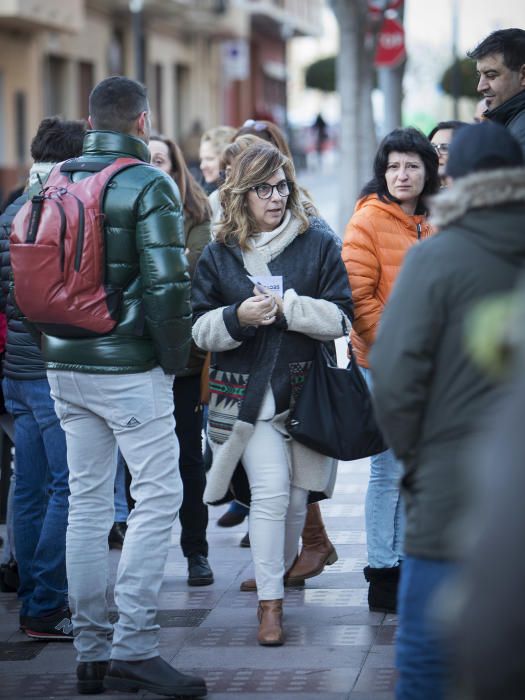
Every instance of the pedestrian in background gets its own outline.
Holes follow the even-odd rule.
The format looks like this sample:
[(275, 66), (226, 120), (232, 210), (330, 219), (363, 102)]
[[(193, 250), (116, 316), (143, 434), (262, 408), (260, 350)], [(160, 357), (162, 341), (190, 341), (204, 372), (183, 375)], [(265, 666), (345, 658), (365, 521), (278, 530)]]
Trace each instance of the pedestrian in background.
[[(236, 493), (247, 481), (251, 497), (249, 527), (258, 598), (259, 643), (263, 645), (283, 644), (282, 611), (285, 575), (297, 557), (298, 542), (304, 523), (309, 489), (332, 495), (337, 463), (290, 440), (285, 427), (287, 415), (315, 353), (316, 341), (329, 341), (342, 335), (352, 316), (351, 296), (338, 247), (323, 221), (307, 217), (302, 206), (291, 161), (269, 143), (248, 147), (233, 163), (232, 170), (220, 193), (225, 217), (214, 242), (207, 247), (198, 263), (192, 293), (194, 317), (193, 335), (197, 344), (213, 353), (210, 374), (209, 439), (214, 454), (204, 498), (211, 503), (220, 501), (232, 485)], [(262, 275), (280, 289), (274, 295), (255, 285), (253, 280)]]
[(225, 146), (232, 141), (235, 134), (235, 128), (221, 125), (208, 130), (202, 135), (199, 149), (200, 167), (204, 181), (203, 187), (208, 195), (212, 193), (220, 184), (220, 159)]
[(448, 155), (450, 144), (456, 129), (466, 126), (465, 122), (455, 120), (439, 122), (428, 134), (428, 138), (438, 154), (439, 162), (438, 172), (441, 187), (446, 187), (446, 166), (448, 159)]
[(49, 174), (56, 163), (80, 155), (87, 125), (80, 121), (65, 121), (54, 117), (42, 120), (31, 144), (31, 155), (33, 159), (27, 191), (7, 207), (0, 219), (0, 271), (1, 281), (0, 310), (6, 310), (8, 322), (6, 352), (3, 363), (3, 389), (7, 411), (13, 416), (16, 460), (13, 502), (13, 533), (19, 577), (18, 597), (20, 602), (19, 620), (21, 629), (31, 638), (42, 640), (73, 640), (72, 629), (68, 607), (66, 565), (66, 535), (69, 491), (65, 436), (55, 412), (43, 358), (39, 346), (26, 327), (10, 293), (12, 274), (9, 238), (14, 217), (27, 201), (42, 190)]
[[(458, 573), (458, 563), (464, 556), (464, 518), (479, 472), (469, 470), (469, 453), (473, 439), (485, 434), (505, 385), (484, 373), (472, 359), (465, 342), (465, 319), (474, 307), (490, 297), (512, 291), (525, 264), (525, 238), (522, 231), (525, 214), (525, 169), (519, 144), (505, 128), (489, 121), (459, 129), (452, 140), (447, 170), (453, 184), (432, 202), (432, 220), (439, 228), (439, 234), (409, 252), (383, 314), (379, 330), (370, 358), (378, 420), (394, 453), (403, 463), (403, 494), (407, 509), (407, 526), (399, 595), (399, 620), (396, 663), (400, 675), (396, 693), (397, 700), (421, 699), (440, 700), (448, 699), (451, 665), (450, 650), (433, 615), (437, 593)], [(484, 562), (488, 568), (494, 567), (490, 558)]]
[[(424, 135), (415, 128), (395, 129), (382, 140), (375, 157), (373, 179), (365, 185), (346, 229), (343, 245), (343, 257), (352, 291), (355, 308), (355, 318), (352, 335), (352, 343), (356, 358), (368, 384), (372, 388), (368, 355), (375, 341), (378, 326), (385, 306), (407, 251), (419, 241), (430, 236), (433, 230), (426, 219), (426, 197), (439, 189), (438, 154)], [(400, 492), (402, 466), (390, 449), (371, 458), (371, 469), (365, 505), (368, 558), (368, 565), (364, 570), (365, 578), (369, 582), (368, 601), (370, 610), (396, 612), (396, 605), (400, 566), (403, 556), (403, 538), (405, 518)]]
[[(208, 561), (208, 544), (206, 536), (208, 521), (208, 509), (203, 500), (206, 479), (202, 449), (203, 412), (200, 397), (200, 383), (205, 354), (193, 344), (187, 367), (177, 372), (173, 386), (175, 410), (175, 429), (180, 445), (179, 468), (183, 484), (183, 499), (179, 514), (181, 525), (181, 549), (188, 562), (188, 584), (192, 586), (208, 585), (213, 583), (213, 573)], [(184, 230), (186, 253), (192, 278), (199, 258), (210, 239), (210, 220), (211, 212), (207, 196), (188, 170), (182, 153), (177, 144), (164, 136), (153, 135), (149, 143), (151, 162), (173, 178), (178, 186), (184, 210)]]
[(516, 139), (525, 155), (525, 30), (518, 27), (494, 31), (488, 36), (474, 49), (466, 54), (475, 61), (479, 78), (477, 89), (485, 99), (486, 110), (482, 116), (487, 119), (505, 126)]

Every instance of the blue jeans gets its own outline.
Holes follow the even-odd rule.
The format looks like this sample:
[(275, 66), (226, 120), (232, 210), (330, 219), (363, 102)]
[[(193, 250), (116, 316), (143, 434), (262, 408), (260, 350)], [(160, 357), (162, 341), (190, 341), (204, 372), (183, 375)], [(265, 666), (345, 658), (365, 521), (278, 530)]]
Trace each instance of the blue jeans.
[(457, 563), (417, 558), (408, 556), (403, 559), (398, 597), (398, 610), (399, 620), (396, 647), (396, 664), (399, 674), (399, 678), (396, 689), (396, 700), (444, 700), (447, 696), (447, 683), (450, 678), (450, 660), (446, 640), (438, 622), (433, 619), (433, 606), (436, 594), (444, 583), (448, 582), (457, 573)]
[(56, 415), (47, 380), (15, 380), (4, 377), (3, 388), (7, 410), (13, 416), (15, 425), (16, 475), (13, 508), (15, 546), (20, 578), (19, 597), (21, 601), (20, 615), (41, 616), (67, 605), (67, 590), (65, 550), (69, 492), (65, 437)]
[[(391, 450), (387, 450), (377, 455), (372, 456), (370, 461), (371, 465), (370, 477), (365, 502), (365, 515), (368, 556), (368, 565), (373, 568), (390, 568), (398, 565), (402, 557), (402, 552), (405, 524), (405, 515), (400, 490), (400, 483), (403, 471), (402, 463), (397, 460)], [(370, 390), (372, 390), (372, 378), (369, 368), (360, 368)]]

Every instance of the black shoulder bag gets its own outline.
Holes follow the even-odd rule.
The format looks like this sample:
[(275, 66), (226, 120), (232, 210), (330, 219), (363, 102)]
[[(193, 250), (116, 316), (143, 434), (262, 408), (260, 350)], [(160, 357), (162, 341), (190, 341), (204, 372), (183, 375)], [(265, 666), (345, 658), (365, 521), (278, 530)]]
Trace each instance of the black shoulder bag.
[(350, 361), (346, 368), (339, 368), (335, 359), (323, 343), (318, 341), (315, 357), (294, 407), (290, 413), (287, 424), (287, 430), (292, 438), (321, 454), (343, 461), (355, 460), (377, 454), (388, 449), (375, 420), (371, 396), (365, 380), (356, 362), (351, 345), (349, 345)]

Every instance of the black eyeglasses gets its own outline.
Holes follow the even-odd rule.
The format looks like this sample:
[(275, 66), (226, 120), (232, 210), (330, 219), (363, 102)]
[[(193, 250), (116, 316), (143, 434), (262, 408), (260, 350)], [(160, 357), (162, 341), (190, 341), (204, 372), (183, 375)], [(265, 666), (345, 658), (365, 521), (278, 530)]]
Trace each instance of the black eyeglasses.
[(272, 197), (274, 188), (281, 197), (285, 197), (290, 194), (292, 183), (285, 180), (283, 180), (274, 185), (268, 183), (264, 183), (251, 187), (250, 186), (250, 191), (255, 191), (257, 195), (260, 199), (268, 199)]
[(445, 143), (432, 143), (432, 145), (439, 155), (440, 154), (448, 154), (449, 150), (449, 144)]

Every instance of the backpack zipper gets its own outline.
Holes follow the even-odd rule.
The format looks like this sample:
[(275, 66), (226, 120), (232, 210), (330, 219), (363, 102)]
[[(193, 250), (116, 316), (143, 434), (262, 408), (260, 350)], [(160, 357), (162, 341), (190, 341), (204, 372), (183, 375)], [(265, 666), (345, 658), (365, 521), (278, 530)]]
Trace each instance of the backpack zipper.
[(52, 200), (58, 208), (61, 222), (60, 227), (60, 268), (62, 272), (64, 272), (65, 264), (65, 248), (66, 226), (66, 217), (62, 206), (57, 200), (53, 199)]
[(85, 226), (85, 217), (84, 206), (81, 200), (75, 195), (71, 195), (76, 199), (78, 207), (79, 213), (76, 247), (74, 265), (74, 270), (79, 273), (82, 259), (84, 238)]

